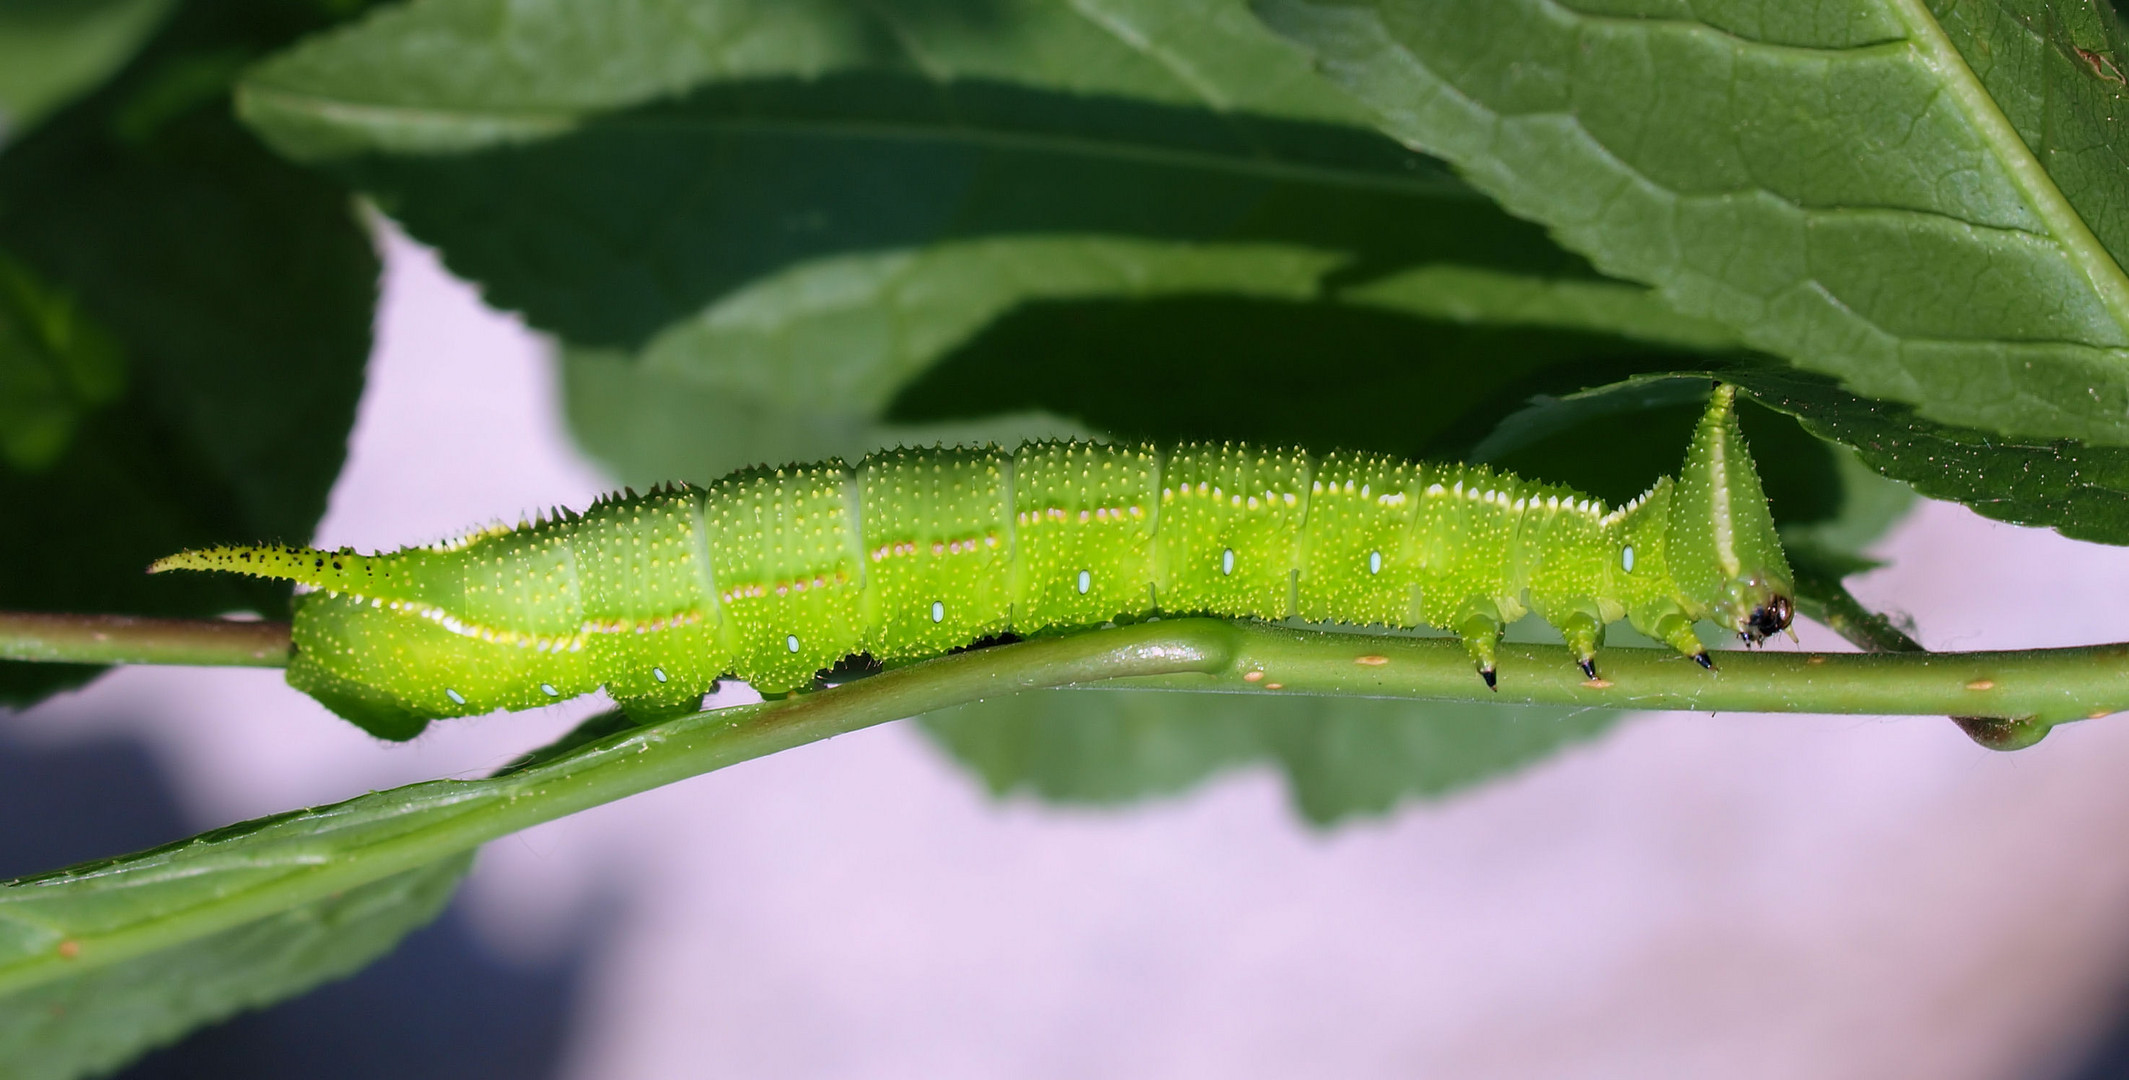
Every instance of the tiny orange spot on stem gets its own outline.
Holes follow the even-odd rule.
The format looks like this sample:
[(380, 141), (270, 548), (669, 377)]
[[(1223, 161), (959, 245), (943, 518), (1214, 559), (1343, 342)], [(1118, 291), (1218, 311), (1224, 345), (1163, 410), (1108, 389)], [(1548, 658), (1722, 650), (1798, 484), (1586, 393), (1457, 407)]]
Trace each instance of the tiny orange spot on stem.
[(56, 952), (62, 959), (72, 959), (78, 956), (80, 949), (78, 941), (67, 939), (59, 943)]
[(1265, 678), (1264, 672), (1260, 670), (1257, 670), (1248, 672), (1243, 675), (1243, 679), (1248, 682), (1258, 682)]
[(1806, 663), (1813, 666), (1820, 665), (1826, 662), (1826, 657), (1819, 655), (1813, 655), (1806, 658)]
[(1366, 666), (1380, 666), (1385, 665), (1390, 661), (1386, 656), (1378, 655), (1363, 655), (1355, 659), (1355, 664)]
[(1965, 684), (1965, 688), (1971, 691), (1984, 691), (1992, 689), (1997, 685), (1992, 680), (1986, 679), (1976, 679)]
[(1585, 681), (1584, 686), (1591, 689), (1608, 689), (1615, 685), (1609, 680), (1601, 678)]
[(1282, 684), (1273, 682), (1271, 683), (1266, 683), (1264, 688), (1270, 690), (1277, 690), (1283, 688)]
[(2106, 710), (2100, 710), (2088, 714), (2087, 719), (2101, 719), (2112, 714)]

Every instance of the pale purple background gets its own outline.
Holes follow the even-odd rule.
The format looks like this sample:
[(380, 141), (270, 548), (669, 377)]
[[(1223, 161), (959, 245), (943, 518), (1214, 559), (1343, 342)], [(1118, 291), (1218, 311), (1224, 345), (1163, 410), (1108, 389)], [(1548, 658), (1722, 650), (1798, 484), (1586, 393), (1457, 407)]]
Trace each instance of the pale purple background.
[[(2072, 726), (2017, 756), (1979, 750), (1944, 720), (1676, 714), (1634, 719), (1606, 738), (1465, 796), (1318, 834), (1298, 824), (1268, 770), (1236, 773), (1179, 798), (1112, 812), (993, 802), (906, 724), (876, 729), (671, 786), (490, 845), (465, 895), (480, 938), (514, 962), (536, 964), (590, 935), (597, 944), (564, 1067), (574, 1077), (1497, 1077), (2042, 1077), (2073, 1063), (2117, 1011), (2129, 962), (2129, 716)], [(387, 234), (387, 282), (371, 383), (319, 542), (373, 547), (436, 539), (477, 521), (588, 500), (605, 482), (568, 444), (547, 345), (441, 272), (432, 254)], [(133, 668), (9, 722), (19, 739), (53, 748), (129, 732), (152, 744), (201, 826), (439, 775), (476, 775), (561, 732), (598, 703), (441, 725), (409, 747), (375, 743), (264, 672)], [(2129, 639), (2129, 552), (1988, 523), (1957, 507), (1927, 504), (1883, 546), (1895, 566), (1861, 580), (1865, 600), (1910, 611), (1933, 648), (2051, 645)]]

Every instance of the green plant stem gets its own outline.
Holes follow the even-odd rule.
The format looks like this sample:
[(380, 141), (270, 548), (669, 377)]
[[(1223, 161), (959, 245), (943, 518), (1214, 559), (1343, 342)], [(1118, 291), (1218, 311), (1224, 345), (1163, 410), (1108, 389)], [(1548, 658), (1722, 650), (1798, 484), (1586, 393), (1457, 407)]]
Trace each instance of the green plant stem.
[[(2055, 723), (2129, 710), (2129, 644), (2001, 652), (1845, 654), (1762, 651), (1720, 653), (1713, 673), (1663, 649), (1611, 648), (1600, 655), (1600, 681), (1585, 681), (1562, 646), (1502, 644), (1499, 691), (1487, 692), (1459, 643), (1452, 640), (1322, 631), (1215, 619), (1169, 619), (988, 649), (900, 669), (893, 686), (931, 671), (971, 664), (997, 671), (984, 692), (1100, 681), (1112, 686), (1245, 693), (1293, 693), (1574, 705), (1630, 709), (1888, 714), (1952, 714)], [(0, 658), (93, 663), (119, 662), (283, 666), (288, 658), (288, 628), (280, 623), (0, 614)], [(1082, 642), (1099, 652), (1114, 642), (1202, 657), (1231, 650), (1232, 663), (1198, 666), (1150, 680), (1129, 661), (1108, 668), (1078, 660), (1062, 670), (1048, 666), (1060, 642)], [(928, 710), (983, 695), (973, 693), (926, 704)], [(844, 688), (798, 699), (834, 701)], [(853, 683), (877, 694), (878, 677)]]
[[(1797, 611), (1831, 629), (1866, 652), (1924, 653), (1926, 649), (1885, 615), (1866, 608), (1846, 590), (1838, 567), (1813, 566), (1807, 559), (1793, 563), (1798, 585)], [(2046, 735), (2049, 725), (2026, 718), (1954, 714), (1949, 717), (1963, 732), (1986, 748), (2013, 751), (2031, 745)]]
[(1707, 671), (1667, 649), (1611, 648), (1599, 654), (1599, 681), (1584, 680), (1564, 647), (1505, 643), (1499, 647), (1499, 691), (1490, 694), (1478, 679), (1460, 643), (1447, 639), (1402, 639), (1236, 624), (1236, 662), (1226, 670), (1110, 681), (1109, 686), (1254, 693), (1306, 693), (1398, 698), (1473, 700), (1633, 709), (1911, 715), (1962, 714), (2051, 724), (2129, 710), (2129, 643), (2043, 650), (1951, 653), (1868, 653), (1728, 652), (1716, 654), (1716, 671)]
[(1958, 713), (2027, 719), (2042, 733), (2051, 722), (2129, 708), (2129, 644), (2020, 652), (1944, 654), (1723, 653), (1715, 673), (1653, 648), (1607, 650), (1600, 684), (1582, 680), (1563, 647), (1509, 644), (1501, 649), (1499, 694), (1484, 690), (1460, 644), (1452, 640), (1334, 633), (1211, 619), (1176, 619), (1041, 639), (919, 662), (817, 693), (692, 715), (607, 736), (486, 779), (431, 781), (241, 826), (151, 852), (0, 886), (0, 926), (15, 927), (16, 938), (0, 949), (0, 994), (170, 947), (426, 864), (518, 830), (664, 784), (846, 732), (993, 695), (1076, 683), (1263, 694), (1317, 693), (1576, 704), (1600, 707), (1860, 713)]
[(122, 616), (0, 612), (0, 660), (102, 664), (150, 664), (281, 667), (287, 665), (292, 651), (289, 623), (216, 619), (181, 619)]

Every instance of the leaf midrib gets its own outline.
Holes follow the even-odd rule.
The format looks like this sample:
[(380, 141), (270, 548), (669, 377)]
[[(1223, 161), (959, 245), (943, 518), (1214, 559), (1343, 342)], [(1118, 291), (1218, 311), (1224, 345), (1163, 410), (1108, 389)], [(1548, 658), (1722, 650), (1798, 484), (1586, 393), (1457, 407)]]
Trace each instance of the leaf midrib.
[(999, 151), (1017, 150), (1226, 173), (1233, 175), (1461, 201), (1482, 201), (1482, 195), (1445, 175), (1402, 177), (1381, 171), (1304, 164), (1280, 159), (1167, 148), (1149, 144), (1047, 133), (1035, 134), (959, 123), (929, 124), (874, 121), (680, 117), (624, 114), (597, 116), (561, 110), (486, 110), (475, 112), (352, 101), (251, 84), (240, 88), (239, 95), (292, 112), (372, 124), (393, 122), (439, 128), (504, 125), (550, 137), (596, 125), (604, 130), (664, 128), (745, 133), (787, 134), (817, 138), (952, 144)]
[(1913, 46), (1944, 79), (1946, 90), (1971, 120), (1986, 145), (2005, 167), (2055, 240), (2090, 283), (2116, 324), (2129, 333), (2129, 276), (2104, 247), (1987, 90), (1922, 0), (1885, 0), (1908, 29)]

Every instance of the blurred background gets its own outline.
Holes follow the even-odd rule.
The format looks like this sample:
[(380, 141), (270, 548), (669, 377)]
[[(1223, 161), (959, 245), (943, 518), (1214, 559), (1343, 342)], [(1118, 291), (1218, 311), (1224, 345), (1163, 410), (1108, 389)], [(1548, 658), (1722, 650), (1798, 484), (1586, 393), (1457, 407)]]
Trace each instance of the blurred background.
[[(1946, 720), (1735, 715), (1630, 716), (1593, 740), (1475, 789), (1318, 829), (1300, 819), (1276, 770), (1252, 765), (1175, 796), (1105, 810), (996, 798), (912, 724), (893, 725), (788, 752), (587, 812), (490, 845), (449, 913), (362, 975), (151, 1054), (124, 1076), (683, 1077), (1445, 1076), (2101, 1077), (2129, 1070), (2116, 1028), (2129, 997), (2129, 868), (2118, 839), (2129, 825), (2129, 729), (2111, 719), (2068, 726), (2017, 755), (1981, 750)], [(32, 824), (0, 832), (0, 874), (120, 852), (252, 816), (436, 776), (477, 776), (564, 731), (597, 702), (439, 725), (410, 746), (378, 744), (263, 671), (131, 668), (8, 719), (0, 734), (0, 819)], [(473, 521), (589, 499), (609, 483), (566, 437), (550, 346), (440, 269), (434, 255), (379, 224), (386, 269), (371, 376), (319, 540), (368, 547), (440, 538)], [(1987, 522), (1948, 504), (1922, 503), (1876, 549), (1891, 565), (1855, 582), (1865, 602), (1910, 614), (1932, 648), (2022, 647), (2129, 639), (2129, 612), (2091, 599), (2129, 593), (2129, 552)], [(1803, 627), (1805, 647), (1845, 647), (1817, 626)]]

